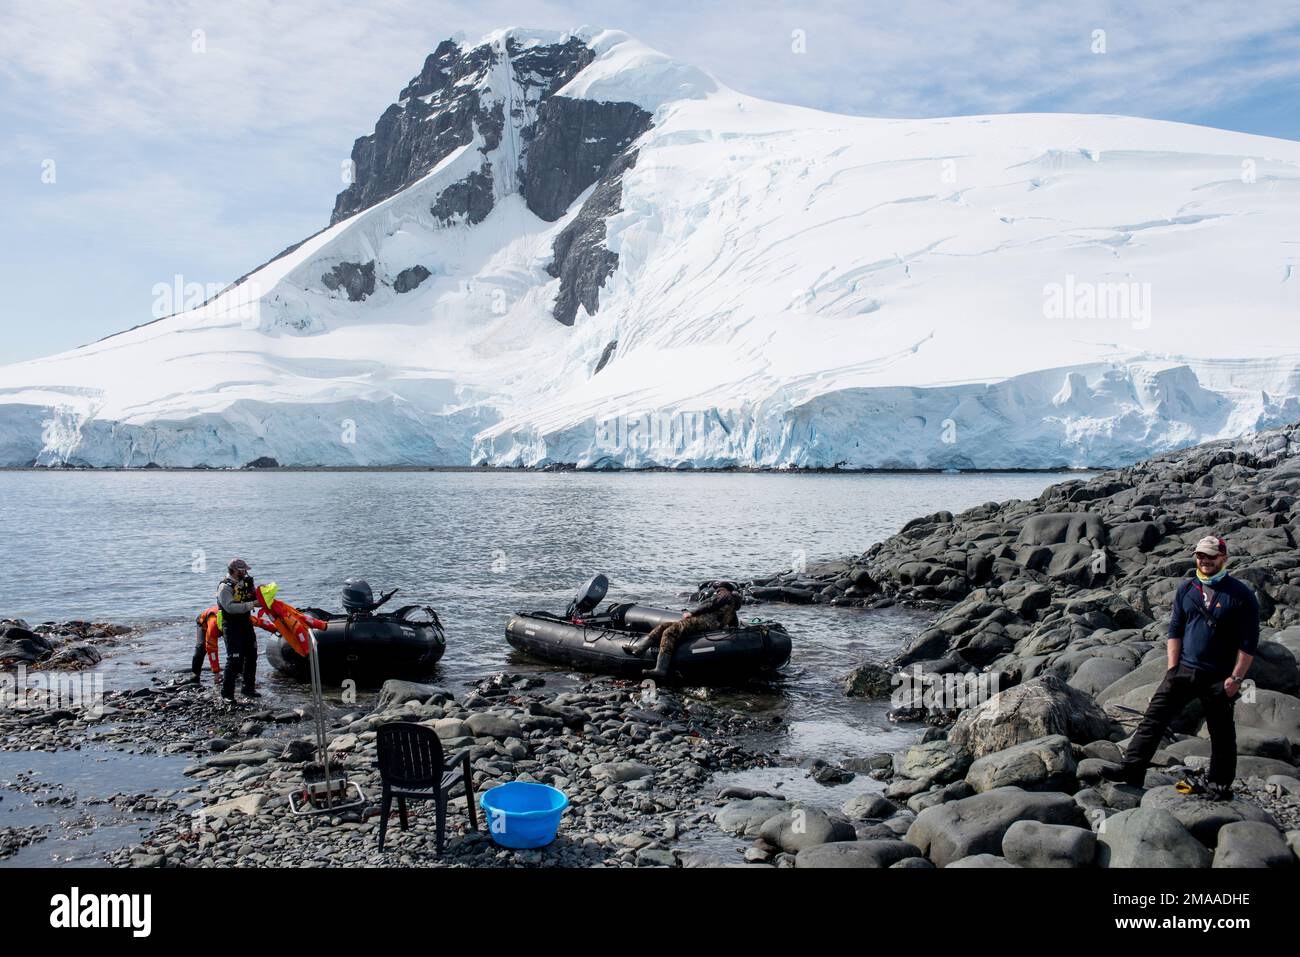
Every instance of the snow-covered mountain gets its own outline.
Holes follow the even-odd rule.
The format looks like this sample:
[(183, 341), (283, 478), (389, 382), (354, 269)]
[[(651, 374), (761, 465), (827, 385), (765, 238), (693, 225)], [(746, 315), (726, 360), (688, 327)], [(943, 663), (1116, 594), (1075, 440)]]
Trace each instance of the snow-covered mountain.
[(1300, 143), (1177, 124), (1113, 116), (1017, 115), (898, 121), (842, 116), (751, 98), (618, 32), (584, 29), (565, 34), (515, 30), (441, 44), (353, 152), (355, 179), (337, 198), (330, 225), (202, 305), (55, 357), (0, 367), (0, 464), (240, 466), (266, 456), (286, 465), (721, 465), (979, 468), (1119, 464), (1165, 449), (1300, 419)]

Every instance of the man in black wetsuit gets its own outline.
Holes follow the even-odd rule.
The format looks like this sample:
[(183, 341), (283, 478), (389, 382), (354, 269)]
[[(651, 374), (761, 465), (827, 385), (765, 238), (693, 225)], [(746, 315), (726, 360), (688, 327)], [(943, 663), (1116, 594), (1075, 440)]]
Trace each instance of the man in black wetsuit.
[(1243, 682), (1253, 661), (1259, 639), (1259, 605), (1248, 585), (1226, 573), (1227, 547), (1222, 537), (1206, 536), (1195, 545), (1196, 573), (1176, 590), (1168, 633), (1168, 671), (1151, 699), (1146, 714), (1130, 742), (1119, 768), (1105, 768), (1102, 777), (1141, 786), (1147, 765), (1158, 748), (1165, 730), (1192, 699), (1201, 701), (1211, 744), (1207, 794), (1214, 799), (1230, 800), (1236, 765), (1236, 746), (1233, 710)]
[(635, 641), (625, 643), (622, 648), (627, 654), (637, 655), (658, 642), (659, 648), (657, 662), (653, 669), (647, 671), (645, 676), (658, 680), (666, 680), (675, 649), (683, 637), (703, 632), (736, 627), (738, 623), (737, 612), (743, 600), (739, 589), (733, 581), (718, 581), (711, 584), (715, 592), (709, 599), (683, 613), (681, 620), (660, 624), (643, 637)]
[(248, 565), (243, 559), (237, 558), (229, 563), (227, 577), (221, 581), (217, 595), (217, 605), (220, 610), (221, 626), (227, 653), (227, 665), (222, 684), (222, 697), (228, 702), (234, 703), (235, 684), (242, 676), (242, 692), (247, 699), (261, 697), (255, 687), (257, 644), (251, 613), (258, 607), (254, 592), (254, 582)]

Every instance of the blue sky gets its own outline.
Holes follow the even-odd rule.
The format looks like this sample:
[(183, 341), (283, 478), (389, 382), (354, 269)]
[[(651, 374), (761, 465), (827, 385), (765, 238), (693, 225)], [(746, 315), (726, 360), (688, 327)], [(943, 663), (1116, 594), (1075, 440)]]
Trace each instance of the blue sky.
[[(7, 3), (0, 13), (0, 212), (4, 219), (0, 280), (1, 363), (57, 352), (150, 319), (157, 283), (224, 284), (326, 224), (353, 139), (364, 134), (441, 39), (461, 31), (472, 39), (504, 25), (567, 29), (587, 24), (623, 29), (658, 49), (705, 68), (727, 85), (754, 95), (843, 113), (899, 117), (1038, 111), (1117, 113), (1194, 123), (1300, 140), (1300, 4), (945, 2), (788, 3), (784, 2), (484, 2), (312, 0)], [(795, 30), (803, 31), (807, 53), (791, 52)], [(1104, 31), (1105, 52), (1095, 52), (1097, 31)]]

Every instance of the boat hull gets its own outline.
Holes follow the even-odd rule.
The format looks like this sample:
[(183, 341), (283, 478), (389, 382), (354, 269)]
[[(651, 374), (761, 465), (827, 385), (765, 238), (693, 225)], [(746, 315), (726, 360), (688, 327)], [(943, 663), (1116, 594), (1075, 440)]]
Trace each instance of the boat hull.
[[(514, 649), (540, 659), (580, 670), (638, 679), (654, 664), (658, 648), (650, 648), (640, 655), (628, 655), (622, 644), (645, 634), (654, 624), (680, 619), (682, 613), (633, 605), (621, 627), (606, 623), (579, 624), (542, 612), (518, 612), (506, 622), (505, 637)], [(670, 668), (671, 680), (687, 684), (729, 685), (763, 677), (771, 677), (790, 659), (791, 638), (781, 625), (773, 623), (754, 623), (731, 629), (721, 629), (685, 637), (676, 648)]]
[[(390, 678), (412, 680), (431, 675), (446, 649), (445, 633), (438, 622), (396, 620), (387, 616), (350, 620), (339, 617), (329, 619), (329, 627), (323, 631), (312, 631), (317, 641), (322, 681), (333, 685), (349, 679), (365, 684), (379, 684)], [(310, 681), (309, 659), (298, 653), (281, 638), (268, 643), (266, 656), (270, 664), (280, 673), (297, 680)]]

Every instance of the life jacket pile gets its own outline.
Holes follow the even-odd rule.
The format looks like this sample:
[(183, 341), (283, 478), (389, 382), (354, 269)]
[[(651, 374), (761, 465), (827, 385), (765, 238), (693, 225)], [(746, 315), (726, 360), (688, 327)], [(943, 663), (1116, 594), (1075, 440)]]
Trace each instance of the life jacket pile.
[(260, 606), (254, 620), (262, 628), (279, 634), (294, 651), (305, 658), (308, 654), (309, 629), (321, 630), (327, 628), (327, 623), (308, 615), (275, 597), (278, 589), (275, 582), (257, 589), (256, 595)]

